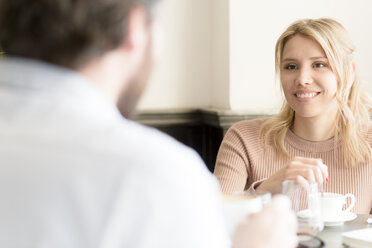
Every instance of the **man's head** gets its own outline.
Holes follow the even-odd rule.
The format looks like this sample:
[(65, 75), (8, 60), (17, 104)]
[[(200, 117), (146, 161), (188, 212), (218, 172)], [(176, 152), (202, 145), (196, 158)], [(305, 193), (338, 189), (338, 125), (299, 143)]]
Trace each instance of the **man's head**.
[[(109, 92), (115, 101), (125, 103), (123, 114), (128, 114), (135, 104), (144, 87), (144, 83), (147, 79), (151, 58), (151, 48), (150, 44), (151, 38), (150, 26), (154, 5), (159, 0), (10, 0), (0, 0), (0, 43), (6, 55), (36, 59), (80, 71), (82, 70), (99, 81), (100, 84), (105, 83), (106, 93)], [(99, 70), (103, 71), (108, 75), (93, 75)], [(110, 93), (120, 91), (118, 96)], [(121, 54), (128, 60), (121, 60)], [(120, 100), (121, 95), (127, 98)], [(108, 83), (109, 80), (116, 81)]]
[[(131, 9), (136, 5), (143, 5), (146, 9), (150, 10), (153, 4), (157, 0), (11, 0), (13, 1), (0, 0), (0, 43), (6, 54), (38, 59), (63, 66), (76, 69), (92, 59), (120, 46), (125, 39), (128, 32), (128, 20)], [(149, 21), (151, 17), (149, 10)]]

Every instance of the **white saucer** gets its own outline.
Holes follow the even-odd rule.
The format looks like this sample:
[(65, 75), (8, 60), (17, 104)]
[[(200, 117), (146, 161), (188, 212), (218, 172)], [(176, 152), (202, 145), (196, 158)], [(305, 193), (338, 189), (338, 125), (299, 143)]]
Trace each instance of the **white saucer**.
[(356, 214), (351, 212), (348, 212), (343, 214), (336, 219), (323, 219), (325, 227), (326, 226), (339, 226), (344, 224), (344, 222), (350, 221), (355, 219), (357, 216)]
[(309, 217), (311, 213), (309, 209), (305, 209), (303, 210), (302, 210), (298, 212), (297, 213), (297, 217), (301, 219), (306, 218), (308, 218)]

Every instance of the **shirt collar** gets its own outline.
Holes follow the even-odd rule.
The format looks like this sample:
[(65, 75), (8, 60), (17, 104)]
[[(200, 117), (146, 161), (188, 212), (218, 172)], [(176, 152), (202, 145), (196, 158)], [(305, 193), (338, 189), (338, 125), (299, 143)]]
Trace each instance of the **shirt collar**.
[(46, 93), (43, 95), (51, 101), (62, 101), (67, 106), (73, 107), (75, 111), (80, 111), (86, 115), (91, 114), (99, 117), (97, 118), (112, 118), (117, 120), (123, 118), (115, 104), (107, 99), (101, 91), (97, 88), (93, 82), (78, 72), (73, 70), (37, 60), (14, 57), (8, 57), (0, 59), (0, 88), (8, 87), (16, 90), (22, 90), (22, 92), (31, 92)]

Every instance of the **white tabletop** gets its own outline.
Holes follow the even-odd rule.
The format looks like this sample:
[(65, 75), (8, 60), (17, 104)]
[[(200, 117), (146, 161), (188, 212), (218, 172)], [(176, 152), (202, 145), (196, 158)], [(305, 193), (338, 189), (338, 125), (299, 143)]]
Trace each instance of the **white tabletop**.
[(366, 215), (358, 215), (357, 218), (351, 221), (345, 222), (343, 225), (339, 226), (329, 227), (325, 227), (324, 230), (316, 236), (320, 238), (325, 242), (326, 248), (342, 248), (342, 238), (341, 234), (344, 232), (363, 228), (370, 227), (372, 226), (372, 225), (367, 223), (366, 221), (367, 219), (372, 217), (372, 215)]

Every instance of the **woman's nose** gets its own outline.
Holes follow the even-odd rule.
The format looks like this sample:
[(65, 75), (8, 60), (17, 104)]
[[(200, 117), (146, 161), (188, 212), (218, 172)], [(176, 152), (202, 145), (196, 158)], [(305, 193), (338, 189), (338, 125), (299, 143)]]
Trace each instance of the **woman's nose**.
[(299, 85), (309, 85), (313, 83), (313, 78), (310, 70), (303, 68), (298, 70), (298, 74), (296, 78), (296, 84)]

